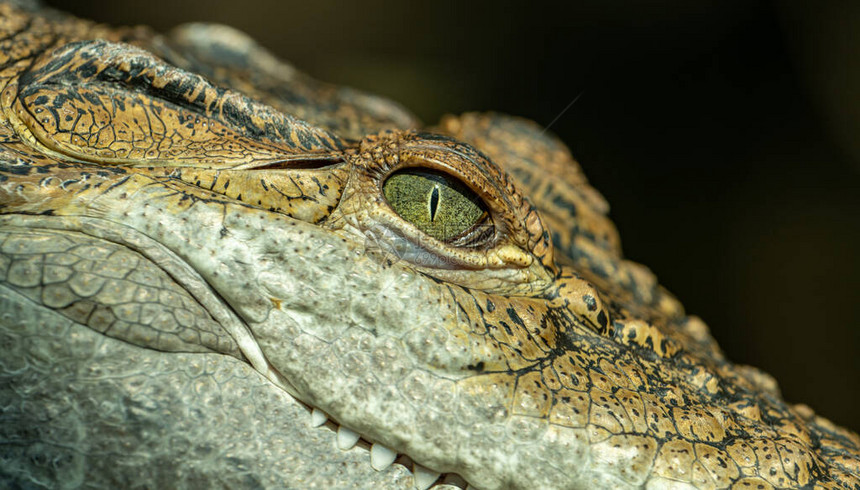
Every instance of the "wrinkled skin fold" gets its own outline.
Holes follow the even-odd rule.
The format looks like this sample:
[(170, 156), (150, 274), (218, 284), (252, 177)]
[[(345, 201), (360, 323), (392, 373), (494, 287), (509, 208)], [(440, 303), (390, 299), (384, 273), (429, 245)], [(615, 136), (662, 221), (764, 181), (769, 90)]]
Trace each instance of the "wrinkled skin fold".
[[(492, 113), (451, 116), (428, 128), (394, 102), (314, 80), (273, 57), (243, 34), (223, 26), (190, 24), (162, 36), (143, 28), (109, 28), (28, 4), (0, 3), (0, 401), (0, 482), (5, 486), (373, 487), (398, 488), (434, 483), (481, 488), (860, 488), (860, 437), (818, 416), (807, 406), (786, 404), (770, 375), (725, 359), (702, 321), (684, 311), (647, 268), (625, 260), (606, 205), (562, 143), (528, 120)], [(431, 236), (395, 211), (382, 191), (389, 176), (411, 169), (442, 174), (479, 200), (473, 226)], [(309, 426), (309, 409), (328, 415), (330, 427), (362, 437), (358, 448), (338, 450), (333, 431)], [(399, 453), (398, 463), (380, 472), (370, 467), (366, 449), (372, 445)], [(430, 221), (449, 191), (427, 190)]]

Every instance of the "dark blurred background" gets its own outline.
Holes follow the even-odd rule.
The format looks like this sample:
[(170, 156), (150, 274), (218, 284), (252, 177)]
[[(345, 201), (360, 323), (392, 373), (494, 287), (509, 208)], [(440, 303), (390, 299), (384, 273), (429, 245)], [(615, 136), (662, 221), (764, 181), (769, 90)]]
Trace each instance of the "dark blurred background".
[(185, 21), (220, 21), (248, 32), (270, 50), (317, 78), (382, 94), (401, 102), (431, 124), (443, 114), (475, 110), (496, 110), (527, 117), (547, 126), (580, 94), (580, 99), (551, 126), (578, 158), (594, 185), (608, 198), (628, 257), (648, 265), (692, 313), (703, 317), (730, 359), (762, 368), (777, 377), (786, 400), (805, 403), (840, 424), (860, 430), (860, 425), (860, 260), (860, 137), (860, 1), (772, 2), (746, 0), (574, 1), (562, 7), (524, 6), (523, 2), (434, 2), (419, 5), (396, 0), (367, 2), (252, 0), (119, 2), (115, 0), (75, 1), (73, 5), (54, 0), (50, 4), (83, 17), (113, 24), (146, 24), (162, 31)]

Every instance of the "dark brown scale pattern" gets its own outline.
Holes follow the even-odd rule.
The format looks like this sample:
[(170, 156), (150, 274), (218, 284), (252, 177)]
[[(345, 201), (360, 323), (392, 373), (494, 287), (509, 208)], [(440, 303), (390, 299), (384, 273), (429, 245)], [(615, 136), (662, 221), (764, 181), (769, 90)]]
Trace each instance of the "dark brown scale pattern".
[(202, 78), (168, 66), (145, 51), (102, 41), (83, 41), (65, 45), (44, 56), (20, 76), (16, 109), (22, 120), (41, 143), (53, 150), (85, 160), (109, 163), (132, 161), (147, 163), (160, 162), (225, 165), (280, 161), (291, 153), (326, 153), (337, 149), (341, 143), (336, 137), (289, 116), (279, 114), (240, 95), (212, 86)]

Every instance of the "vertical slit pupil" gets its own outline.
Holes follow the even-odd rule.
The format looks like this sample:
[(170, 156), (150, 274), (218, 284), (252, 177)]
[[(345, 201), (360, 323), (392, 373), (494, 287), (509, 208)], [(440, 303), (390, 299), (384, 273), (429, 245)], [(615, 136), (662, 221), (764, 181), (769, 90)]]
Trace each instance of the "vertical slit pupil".
[(438, 208), (439, 200), (439, 193), (438, 186), (434, 186), (430, 196), (430, 203), (429, 201), (430, 209), (430, 217), (431, 221), (435, 220), (435, 216)]

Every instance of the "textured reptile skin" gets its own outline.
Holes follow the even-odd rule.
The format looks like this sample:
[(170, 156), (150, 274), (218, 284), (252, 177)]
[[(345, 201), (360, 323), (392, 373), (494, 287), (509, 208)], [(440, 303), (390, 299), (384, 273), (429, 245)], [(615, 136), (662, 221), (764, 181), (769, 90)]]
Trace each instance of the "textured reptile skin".
[[(392, 101), (312, 80), (228, 27), (193, 24), (161, 36), (144, 28), (109, 28), (20, 2), (0, 4), (0, 441), (0, 485), (12, 487), (188, 487), (403, 488), (436, 484), (485, 488), (860, 488), (860, 438), (800, 405), (786, 404), (769, 375), (725, 359), (701, 319), (687, 315), (647, 268), (625, 260), (606, 205), (562, 143), (529, 121), (493, 113), (450, 116), (428, 129)], [(488, 223), (480, 241), (459, 244), (433, 239), (389, 207), (381, 190), (387, 176), (404, 168), (430, 168), (461, 181), (486, 204)]]

